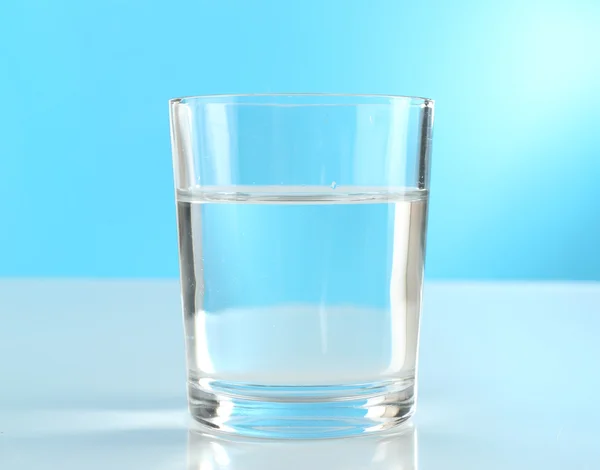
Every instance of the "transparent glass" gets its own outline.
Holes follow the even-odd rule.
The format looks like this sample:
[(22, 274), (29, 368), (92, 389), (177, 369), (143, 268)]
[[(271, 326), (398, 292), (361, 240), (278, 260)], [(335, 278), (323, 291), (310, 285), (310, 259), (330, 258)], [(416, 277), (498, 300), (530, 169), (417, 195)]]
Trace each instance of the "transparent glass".
[(169, 101), (177, 207), (182, 297), (185, 324), (189, 404), (192, 416), (206, 427), (231, 433), (263, 437), (336, 437), (390, 429), (408, 419), (414, 411), (418, 340), (425, 244), (433, 100), (415, 97), (366, 95), (284, 94), (187, 97)]

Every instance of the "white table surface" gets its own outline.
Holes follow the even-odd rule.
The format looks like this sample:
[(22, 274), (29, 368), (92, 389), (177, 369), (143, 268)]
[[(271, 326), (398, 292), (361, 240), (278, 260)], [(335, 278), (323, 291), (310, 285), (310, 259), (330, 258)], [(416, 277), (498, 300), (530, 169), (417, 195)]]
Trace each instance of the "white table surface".
[(425, 309), (422, 323), (419, 404), (413, 426), (400, 435), (321, 441), (232, 441), (200, 436), (190, 431), (185, 402), (183, 337), (178, 288), (176, 281), (0, 280), (0, 470), (142, 469), (159, 470), (379, 469), (414, 470), (563, 469), (567, 470), (600, 469), (600, 283), (429, 283), (425, 290)]

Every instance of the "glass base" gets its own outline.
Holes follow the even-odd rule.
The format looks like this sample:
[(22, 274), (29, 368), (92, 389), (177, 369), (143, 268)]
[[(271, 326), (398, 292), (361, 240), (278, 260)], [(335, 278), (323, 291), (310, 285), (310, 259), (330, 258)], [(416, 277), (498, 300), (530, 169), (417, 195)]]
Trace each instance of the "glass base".
[(303, 439), (334, 438), (389, 430), (400, 425), (413, 415), (415, 407), (414, 378), (376, 383), (333, 386), (256, 386), (205, 379), (188, 382), (189, 404), (192, 417), (210, 432), (222, 432), (250, 437)]

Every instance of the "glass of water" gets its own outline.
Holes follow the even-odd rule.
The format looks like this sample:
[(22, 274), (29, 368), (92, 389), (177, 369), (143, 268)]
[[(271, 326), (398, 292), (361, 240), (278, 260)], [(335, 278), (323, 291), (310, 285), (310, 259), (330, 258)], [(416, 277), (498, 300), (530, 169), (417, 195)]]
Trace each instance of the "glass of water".
[(194, 418), (209, 429), (257, 437), (300, 438), (337, 437), (390, 429), (407, 420), (414, 413), (419, 321), (421, 306), (433, 113), (433, 100), (418, 97), (371, 95), (273, 94), (186, 97), (169, 101), (176, 194), (182, 297), (186, 338), (189, 407)]

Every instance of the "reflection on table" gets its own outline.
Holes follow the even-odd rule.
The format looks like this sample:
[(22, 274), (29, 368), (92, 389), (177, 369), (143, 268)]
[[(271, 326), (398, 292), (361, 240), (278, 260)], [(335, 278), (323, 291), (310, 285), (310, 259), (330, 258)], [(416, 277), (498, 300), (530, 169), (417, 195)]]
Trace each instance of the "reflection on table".
[(392, 435), (382, 436), (373, 435), (348, 439), (328, 439), (317, 441), (287, 440), (234, 439), (226, 437), (205, 435), (194, 429), (189, 431), (187, 452), (188, 464), (187, 470), (281, 470), (331, 470), (335, 469), (346, 470), (418, 470), (417, 459), (417, 435), (413, 424), (408, 424), (403, 430)]

